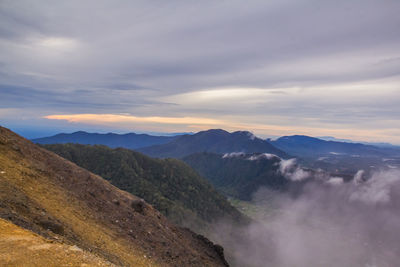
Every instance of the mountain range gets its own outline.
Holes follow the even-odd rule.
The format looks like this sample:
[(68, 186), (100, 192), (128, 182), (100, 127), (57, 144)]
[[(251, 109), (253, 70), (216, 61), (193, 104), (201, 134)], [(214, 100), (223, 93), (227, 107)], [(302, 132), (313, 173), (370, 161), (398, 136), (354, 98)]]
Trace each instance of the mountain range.
[(323, 169), (334, 174), (339, 176), (354, 175), (358, 170), (362, 169), (368, 172), (381, 169), (393, 169), (400, 168), (400, 149), (395, 146), (377, 146), (358, 143), (351, 143), (335, 141), (328, 141), (313, 137), (299, 135), (285, 136), (274, 141), (266, 140), (276, 147), (300, 159), (301, 163), (313, 169)]
[(62, 133), (53, 136), (34, 139), (32, 141), (39, 144), (59, 144), (68, 143), (89, 144), (93, 145), (96, 144), (100, 144), (108, 146), (112, 148), (121, 147), (132, 149), (136, 149), (142, 147), (163, 144), (167, 143), (177, 138), (180, 135), (174, 136), (157, 136), (145, 134), (139, 134), (133, 133), (121, 134), (109, 133), (105, 134), (95, 133), (89, 133), (82, 131), (78, 131), (70, 134)]
[(175, 225), (149, 204), (137, 197), (112, 185), (101, 177), (55, 154), (36, 145), (5, 128), (0, 127), (0, 222), (1, 248), (0, 261), (7, 266), (17, 266), (28, 264), (35, 266), (63, 266), (68, 265), (82, 266), (86, 265), (93, 266), (227, 266), (222, 247), (215, 245), (203, 236), (197, 234), (186, 228), (181, 228)]
[(388, 156), (392, 155), (396, 152), (400, 154), (400, 150), (396, 151), (392, 149), (384, 148), (371, 145), (367, 145), (359, 143), (353, 143), (333, 141), (328, 141), (317, 138), (301, 135), (294, 135), (292, 136), (283, 136), (273, 141), (269, 141), (272, 145), (293, 155), (301, 157), (317, 157), (336, 154), (365, 156), (376, 157)]
[(252, 153), (270, 153), (275, 154), (281, 157), (289, 157), (286, 153), (262, 139), (258, 138), (248, 131), (239, 131), (230, 133), (224, 130), (218, 129), (205, 130), (192, 135), (186, 135), (180, 136), (168, 143), (141, 148), (137, 150), (152, 157), (158, 157), (165, 158), (169, 157), (176, 158), (182, 158), (194, 153), (204, 152), (208, 152), (220, 154), (235, 152)]
[[(185, 134), (171, 137), (130, 134), (125, 135), (105, 134), (90, 134), (79, 132), (71, 134), (62, 134), (52, 137), (32, 140), (39, 143), (63, 143), (67, 142), (88, 144), (101, 144), (113, 147), (123, 147), (139, 151), (152, 157), (167, 158), (183, 158), (193, 154), (205, 152), (220, 154), (236, 152), (242, 152), (247, 154), (258, 153), (267, 153), (274, 154), (282, 158), (296, 157), (303, 164), (310, 168), (326, 170), (337, 175), (353, 175), (360, 169), (371, 171), (378, 168), (400, 168), (400, 148), (392, 145), (377, 145), (348, 142), (330, 137), (323, 137), (328, 140), (301, 135), (284, 136), (274, 140), (269, 139), (263, 140), (246, 131), (230, 132), (219, 129), (213, 129), (193, 134)], [(115, 141), (124, 139), (132, 141)], [(79, 138), (83, 135), (87, 138)]]

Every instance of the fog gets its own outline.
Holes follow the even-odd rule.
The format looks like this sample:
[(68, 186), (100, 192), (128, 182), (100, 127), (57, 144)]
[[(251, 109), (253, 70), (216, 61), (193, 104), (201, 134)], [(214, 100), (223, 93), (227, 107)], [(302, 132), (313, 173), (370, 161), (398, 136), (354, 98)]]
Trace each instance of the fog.
[(216, 241), (224, 246), (228, 259), (233, 266), (294, 266), (298, 267), (321, 266), (349, 266), (382, 267), (397, 266), (400, 261), (400, 171), (393, 170), (376, 172), (367, 177), (361, 169), (352, 181), (344, 183), (340, 177), (331, 177), (324, 175), (315, 174), (314, 181), (309, 183), (302, 189), (300, 194), (282, 193), (274, 192), (262, 187), (253, 197), (253, 204), (258, 206), (257, 211), (254, 215), (256, 221), (245, 227), (239, 227), (227, 222), (219, 222), (216, 233), (212, 233)]

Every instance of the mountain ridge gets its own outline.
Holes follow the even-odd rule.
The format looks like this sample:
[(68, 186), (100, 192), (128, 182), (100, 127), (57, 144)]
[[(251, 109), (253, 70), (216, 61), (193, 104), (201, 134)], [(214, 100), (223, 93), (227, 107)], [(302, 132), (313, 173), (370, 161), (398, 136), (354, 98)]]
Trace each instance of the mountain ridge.
[(278, 191), (283, 190), (289, 185), (289, 180), (284, 177), (279, 171), (280, 158), (272, 154), (255, 154), (233, 153), (224, 155), (206, 152), (190, 154), (182, 159), (191, 166), (203, 176), (207, 178), (214, 186), (223, 192), (228, 196), (248, 201), (252, 199), (252, 195), (259, 189), (263, 187)]
[(136, 197), (113, 186), (102, 178), (49, 151), (43, 149), (5, 128), (0, 127), (0, 218), (4, 219), (51, 240), (77, 246), (83, 250), (94, 254), (116, 265), (133, 266), (227, 266), (221, 247), (213, 244), (205, 238), (187, 229), (178, 227), (171, 223), (161, 214), (150, 205)]
[(122, 148), (112, 149), (105, 146), (96, 145), (64, 144), (55, 144), (51, 145), (44, 145), (45, 148), (69, 160), (86, 169), (103, 177), (119, 188), (129, 192), (142, 198), (154, 206), (171, 220), (179, 225), (200, 231), (202, 225), (206, 226), (218, 220), (225, 219), (236, 221), (246, 221), (243, 215), (238, 211), (203, 178), (198, 175), (190, 166), (177, 159), (154, 159), (135, 151)]
[(170, 142), (165, 144), (139, 148), (137, 150), (150, 156), (164, 158), (170, 157), (175, 158), (182, 158), (194, 153), (207, 152), (222, 154), (233, 152), (256, 153), (272, 153), (284, 158), (288, 157), (287, 153), (275, 147), (266, 141), (258, 138), (248, 131), (238, 131), (230, 133), (221, 129), (211, 129), (206, 131), (201, 131), (195, 134), (181, 136)]
[(334, 141), (327, 141), (319, 138), (302, 135), (294, 135), (290, 136), (284, 136), (279, 138), (275, 140), (268, 140), (268, 142), (285, 151), (293, 155), (302, 157), (312, 155), (323, 155), (331, 153), (358, 154), (367, 155), (385, 156), (390, 153), (388, 150), (380, 147), (359, 143), (353, 143)]
[(158, 136), (146, 134), (128, 133), (124, 134), (108, 133), (90, 133), (83, 131), (77, 131), (72, 133), (62, 133), (47, 137), (32, 139), (32, 142), (40, 144), (70, 143), (89, 144), (93, 145), (98, 144), (106, 145), (112, 148), (123, 147), (131, 149), (135, 149), (141, 147), (167, 143), (177, 138), (180, 135), (170, 136)]

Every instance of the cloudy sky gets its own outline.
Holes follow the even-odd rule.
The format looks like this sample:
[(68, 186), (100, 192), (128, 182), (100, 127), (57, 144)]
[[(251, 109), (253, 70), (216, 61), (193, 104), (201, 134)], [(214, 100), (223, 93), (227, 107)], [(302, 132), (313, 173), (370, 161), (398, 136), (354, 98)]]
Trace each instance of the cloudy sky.
[(32, 137), (63, 131), (68, 132), (77, 130), (127, 132), (193, 132), (210, 128), (223, 128), (227, 130), (249, 130), (260, 136), (303, 134), (315, 136), (332, 136), (367, 141), (385, 141), (400, 144), (400, 0), (326, 0), (214, 1), (43, 1), (1, 0), (0, 8), (0, 124)]

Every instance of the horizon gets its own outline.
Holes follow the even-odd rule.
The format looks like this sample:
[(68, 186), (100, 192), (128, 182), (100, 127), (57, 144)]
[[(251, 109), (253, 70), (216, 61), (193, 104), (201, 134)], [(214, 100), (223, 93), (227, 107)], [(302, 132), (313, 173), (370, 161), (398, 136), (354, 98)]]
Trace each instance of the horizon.
[[(72, 134), (80, 132), (91, 134), (111, 134), (124, 135), (133, 133), (134, 134), (146, 134), (152, 136), (170, 136), (189, 135), (193, 135), (201, 132), (213, 130), (222, 130), (231, 133), (243, 131), (248, 132), (254, 134), (253, 132), (246, 130), (230, 131), (220, 128), (215, 128), (194, 132), (172, 132), (168, 133), (158, 132), (134, 131), (114, 131), (100, 130), (96, 131), (90, 130), (76, 130), (60, 132), (54, 131), (46, 133), (41, 131), (39, 135), (37, 131), (32, 133), (30, 130), (18, 129), (9, 129), (29, 140), (51, 137), (61, 134)], [(272, 139), (270, 140), (275, 140), (282, 137), (293, 136), (302, 136), (314, 138), (326, 141), (329, 141), (345, 143), (357, 143), (369, 145), (376, 145), (383, 144), (395, 146), (399, 146), (399, 144), (386, 142), (370, 142), (358, 140), (344, 139), (340, 139), (333, 136), (315, 136), (307, 135), (296, 134), (292, 135), (284, 135), (280, 136), (268, 135), (253, 135), (256, 137), (263, 140)]]
[(245, 130), (262, 137), (295, 135), (326, 136), (363, 142), (383, 142), (400, 145), (400, 72), (400, 36), (397, 32), (400, 25), (400, 2), (391, 0), (382, 2), (367, 0), (324, 2), (311, 0), (291, 1), (272, 0), (265, 3), (257, 1), (246, 3), (240, 1), (185, 3), (174, 1), (163, 3), (140, 1), (127, 2), (87, 1), (50, 2), (42, 1), (4, 1), (0, 3), (0, 48), (2, 52), (0, 58), (0, 124), (30, 138), (80, 130), (89, 131), (153, 133), (193, 132), (216, 128), (222, 128), (231, 131)]

